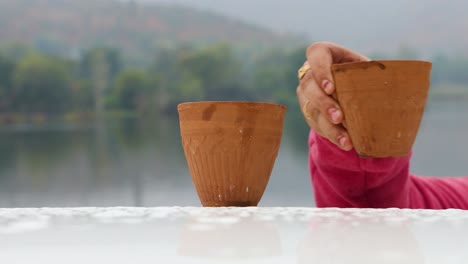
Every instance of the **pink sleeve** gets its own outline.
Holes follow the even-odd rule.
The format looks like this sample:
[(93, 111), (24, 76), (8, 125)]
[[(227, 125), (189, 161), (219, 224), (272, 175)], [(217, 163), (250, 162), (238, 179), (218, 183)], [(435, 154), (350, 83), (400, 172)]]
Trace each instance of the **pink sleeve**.
[(416, 176), (409, 172), (409, 164), (411, 153), (408, 157), (396, 158), (360, 158), (355, 150), (343, 151), (326, 139), (311, 131), (309, 139), (309, 164), (317, 207), (347, 207), (370, 208), (387, 208), (391, 207), (404, 208), (444, 209), (449, 208), (468, 209), (468, 177), (449, 177), (443, 178)]

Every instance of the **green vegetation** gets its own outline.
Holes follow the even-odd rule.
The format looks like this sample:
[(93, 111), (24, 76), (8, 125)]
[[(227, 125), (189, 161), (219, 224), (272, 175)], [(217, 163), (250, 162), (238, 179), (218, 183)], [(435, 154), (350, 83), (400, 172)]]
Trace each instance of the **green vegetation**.
[[(297, 68), (304, 62), (305, 41), (294, 37), (278, 35), (261, 28), (228, 19), (214, 14), (176, 6), (144, 5), (133, 2), (76, 0), (18, 0), (14, 1), (0, 1), (0, 20), (15, 27), (0, 27), (0, 123), (29, 121), (40, 122), (52, 118), (64, 118), (68, 120), (78, 120), (91, 118), (139, 116), (152, 114), (165, 115), (175, 115), (177, 104), (188, 101), (211, 100), (239, 100), (277, 102), (288, 106), (291, 125), (305, 125), (297, 105), (295, 90), (297, 85)], [(464, 56), (450, 57), (439, 55), (433, 58), (433, 68), (431, 98), (466, 98), (468, 93), (468, 58)], [(393, 58), (418, 59), (418, 51), (404, 45), (393, 56), (377, 53), (370, 57), (376, 59), (389, 59)]]
[[(153, 55), (151, 65), (145, 68), (134, 68), (125, 63), (118, 50), (106, 48), (97, 48), (86, 51), (80, 59), (72, 60), (45, 54), (28, 48), (16, 49), (24, 51), (9, 57), (0, 52), (0, 115), (4, 121), (14, 121), (18, 116), (27, 117), (35, 116), (39, 120), (49, 117), (66, 117), (71, 120), (108, 113), (117, 116), (155, 114), (175, 115), (177, 104), (187, 101), (212, 100), (250, 100), (282, 103), (287, 105), (291, 111), (300, 114), (296, 100), (295, 89), (297, 84), (296, 73), (298, 66), (303, 63), (305, 46), (291, 52), (277, 49), (266, 51), (248, 60), (236, 56), (235, 49), (227, 44), (221, 43), (201, 48), (185, 47), (161, 50)], [(445, 97), (459, 97), (468, 95), (468, 79), (465, 72), (468, 67), (468, 58), (437, 56), (434, 60), (431, 95), (433, 99)], [(293, 122), (298, 125), (299, 120)]]
[(49, 55), (30, 49), (12, 57), (0, 56), (0, 92), (1, 96), (0, 113), (10, 113), (60, 115), (72, 112), (93, 112), (101, 101), (104, 111), (122, 111), (138, 113), (160, 112), (167, 113), (174, 112), (176, 105), (184, 101), (207, 100), (245, 100), (288, 101), (295, 97), (295, 71), (302, 59), (303, 49), (292, 53), (276, 51), (267, 53), (249, 61), (241, 59), (230, 45), (222, 43), (200, 48), (186, 47), (161, 50), (153, 56), (153, 61), (149, 67), (143, 68), (131, 67), (124, 63), (119, 52), (113, 49), (97, 48), (85, 52), (79, 60), (64, 59), (53, 55)]
[(25, 57), (18, 61), (11, 77), (12, 81), (9, 88), (5, 89), (5, 95), (9, 99), (10, 105), (9, 110), (26, 113), (42, 112), (47, 113), (56, 113), (65, 110), (68, 100), (62, 100), (70, 97), (71, 72), (67, 63), (59, 59), (39, 54), (33, 54)]

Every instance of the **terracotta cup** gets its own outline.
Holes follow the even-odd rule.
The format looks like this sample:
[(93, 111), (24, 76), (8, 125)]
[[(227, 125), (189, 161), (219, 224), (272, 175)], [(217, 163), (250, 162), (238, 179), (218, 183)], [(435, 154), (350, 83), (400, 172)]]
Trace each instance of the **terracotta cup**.
[(191, 176), (202, 204), (207, 207), (226, 206), (257, 206), (266, 188), (279, 150), (282, 134), (286, 107), (281, 105), (252, 102), (193, 102), (178, 105), (182, 143)]
[(383, 61), (374, 61), (337, 64), (331, 66), (336, 90), (336, 98), (342, 108), (344, 116), (344, 125), (349, 133), (355, 149), (361, 157), (399, 157), (408, 155), (415, 141), (423, 115), (429, 91), (432, 63), (423, 61), (395, 60), (387, 60)]

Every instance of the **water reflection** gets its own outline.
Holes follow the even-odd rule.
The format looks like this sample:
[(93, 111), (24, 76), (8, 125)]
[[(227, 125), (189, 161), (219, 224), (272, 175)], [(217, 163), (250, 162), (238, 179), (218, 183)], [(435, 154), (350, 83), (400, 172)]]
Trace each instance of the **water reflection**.
[(176, 183), (184, 178), (184, 161), (183, 152), (175, 146), (178, 140), (178, 128), (172, 121), (147, 119), (120, 119), (118, 120), (109, 120), (96, 126), (92, 124), (69, 125), (65, 124), (44, 126), (39, 128), (21, 126), (5, 128), (1, 131), (0, 142), (0, 197), (5, 197), (0, 202), (0, 206), (75, 206), (98, 205), (143, 205), (143, 181), (157, 179), (159, 184), (164, 184), (163, 178), (179, 175), (170, 180)]
[[(0, 131), (0, 207), (82, 206), (148, 206), (171, 205), (200, 206), (199, 202), (188, 171), (181, 143), (178, 120), (155, 117), (133, 118), (109, 119), (104, 122), (85, 124), (50, 124), (39, 127), (3, 127)], [(294, 148), (288, 141), (287, 137), (296, 138), (286, 131), (278, 166), (282, 175), (285, 170), (302, 172), (295, 175), (308, 184), (306, 155), (297, 153)], [(311, 187), (299, 183), (309, 191), (303, 205), (312, 205)], [(274, 182), (284, 180), (273, 176), (270, 187), (273, 192), (277, 192)], [(273, 198), (288, 203), (289, 199)], [(298, 159), (300, 154), (304, 158)]]
[[(181, 145), (178, 121), (176, 117), (166, 118), (156, 117), (109, 119), (99, 123), (69, 123), (49, 124), (42, 126), (14, 126), (0, 127), (0, 207), (86, 206), (158, 206), (162, 205), (201, 206), (190, 177)], [(421, 130), (416, 143), (412, 164), (412, 172), (431, 175), (460, 175), (467, 174), (468, 141), (463, 139), (468, 132), (468, 104), (459, 104), (448, 107), (435, 105), (429, 108), (421, 126)], [(259, 206), (313, 206), (313, 195), (309, 175), (307, 160), (307, 136), (308, 132), (303, 123), (302, 117), (291, 111), (287, 113), (282, 144), (271, 178)]]
[(15, 168), (18, 160), (29, 165), (31, 169), (40, 171), (63, 161), (65, 157), (69, 155), (74, 148), (79, 147), (81, 138), (76, 133), (72, 132), (68, 134), (61, 131), (54, 130), (50, 131), (29, 129), (25, 130), (14, 130), (3, 133), (0, 142), (0, 147), (3, 151), (0, 151), (0, 170), (5, 170)]

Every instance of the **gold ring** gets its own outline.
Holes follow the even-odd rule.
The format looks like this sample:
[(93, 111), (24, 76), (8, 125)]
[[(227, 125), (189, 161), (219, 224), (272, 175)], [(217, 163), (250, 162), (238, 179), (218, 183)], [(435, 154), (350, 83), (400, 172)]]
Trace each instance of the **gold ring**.
[(311, 120), (311, 117), (309, 113), (308, 112), (308, 106), (310, 102), (311, 101), (307, 101), (306, 105), (305, 103), (302, 110), (304, 115), (305, 116), (307, 120)]
[(298, 79), (301, 80), (302, 80), (305, 75), (311, 68), (308, 62), (306, 62), (298, 71)]

